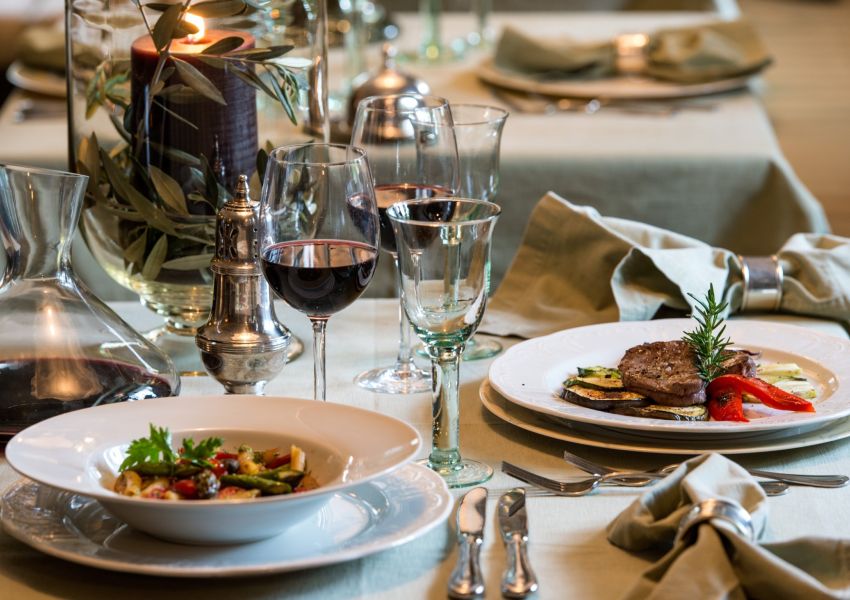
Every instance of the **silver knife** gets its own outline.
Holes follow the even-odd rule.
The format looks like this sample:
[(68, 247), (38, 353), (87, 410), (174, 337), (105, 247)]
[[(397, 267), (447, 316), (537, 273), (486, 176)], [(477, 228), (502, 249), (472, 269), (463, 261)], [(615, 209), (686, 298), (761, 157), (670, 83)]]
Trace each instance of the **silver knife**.
[(528, 595), (537, 591), (538, 585), (537, 578), (530, 565), (527, 553), (527, 544), (528, 536), (525, 488), (514, 488), (500, 497), (497, 510), (499, 525), (506, 548), (507, 554), (507, 566), (502, 577), (501, 589), (502, 595), (508, 598), (524, 598)]
[(457, 523), (459, 554), (457, 563), (453, 571), (448, 584), (449, 597), (462, 599), (475, 597), (484, 593), (484, 583), (479, 562), (480, 550), (483, 543), (487, 489), (482, 487), (476, 487), (468, 492), (461, 500), (457, 512)]

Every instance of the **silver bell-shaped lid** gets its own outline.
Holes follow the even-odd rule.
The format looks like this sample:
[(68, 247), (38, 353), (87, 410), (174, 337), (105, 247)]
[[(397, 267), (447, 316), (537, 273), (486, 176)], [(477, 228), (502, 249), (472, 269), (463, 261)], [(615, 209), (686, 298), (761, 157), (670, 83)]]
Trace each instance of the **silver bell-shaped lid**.
[(348, 124), (352, 127), (359, 102), (365, 98), (373, 96), (412, 93), (424, 95), (429, 93), (430, 89), (426, 82), (397, 69), (395, 64), (396, 48), (389, 43), (385, 43), (382, 48), (383, 56), (383, 65), (380, 71), (375, 74), (354, 89), (349, 100), (348, 113)]

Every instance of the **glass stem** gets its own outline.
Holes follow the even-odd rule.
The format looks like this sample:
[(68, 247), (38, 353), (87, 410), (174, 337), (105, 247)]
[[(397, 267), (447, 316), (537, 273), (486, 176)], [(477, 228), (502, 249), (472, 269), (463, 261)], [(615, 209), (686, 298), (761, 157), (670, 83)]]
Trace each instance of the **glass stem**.
[(314, 337), (313, 353), (314, 369), (314, 400), (326, 401), (326, 384), (325, 361), (325, 338), (327, 319), (311, 319)]
[(412, 369), (412, 351), (410, 339), (410, 323), (403, 306), (402, 297), (402, 276), (399, 263), (398, 254), (392, 254), (395, 267), (396, 281), (396, 290), (399, 297), (399, 344), (396, 362), (396, 371), (407, 371)]
[(492, 9), (492, 0), (473, 0), (473, 10), (477, 18), (477, 32), (479, 36), (479, 44), (482, 45), (487, 44), (489, 35), (488, 26), (489, 15)]
[(441, 0), (419, 0), (420, 12), (423, 18), (424, 24), (424, 29), (421, 53), (424, 58), (432, 60), (438, 58), (442, 54), (442, 50), (440, 30)]
[(461, 469), (461, 457), (459, 449), (459, 380), (460, 348), (443, 348), (435, 347), (430, 349), (432, 361), (433, 400), (432, 411), (433, 416), (432, 431), (432, 449), (428, 461), (431, 468), (443, 474)]

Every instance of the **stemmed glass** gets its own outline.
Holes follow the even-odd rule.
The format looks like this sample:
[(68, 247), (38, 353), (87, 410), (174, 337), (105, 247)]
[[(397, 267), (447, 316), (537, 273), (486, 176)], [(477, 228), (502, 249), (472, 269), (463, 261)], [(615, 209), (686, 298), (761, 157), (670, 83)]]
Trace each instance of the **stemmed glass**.
[(262, 229), (261, 265), (265, 276), (274, 292), (291, 306), (308, 316), (312, 323), (314, 335), (314, 399), (326, 400), (325, 369), (325, 332), (328, 319), (358, 298), (372, 279), (378, 256), (379, 222), (372, 179), (365, 153), (361, 148), (331, 144), (305, 144), (278, 148), (270, 154), (261, 197), (260, 217)]
[[(460, 180), (459, 196), (484, 200), (492, 202), (499, 189), (499, 164), (501, 135), (509, 113), (502, 109), (484, 105), (451, 103), (451, 108), (458, 149)], [(464, 352), (464, 360), (477, 360), (493, 357), (502, 350), (501, 344), (494, 340), (473, 336), (469, 341)]]
[(494, 204), (478, 200), (436, 198), (430, 200), (397, 203), (387, 210), (395, 231), (402, 278), (402, 303), (416, 333), (424, 343), (432, 360), (433, 400), (432, 449), (426, 464), (444, 477), (449, 487), (462, 487), (477, 484), (489, 479), (494, 471), (488, 465), (461, 458), (459, 447), (459, 366), (465, 342), (472, 336), (484, 313), (490, 280), (490, 248), (493, 228), (501, 209)]
[[(398, 259), (393, 228), (386, 214), (387, 208), (397, 201), (454, 195), (458, 187), (458, 154), (450, 109), (446, 100), (439, 97), (410, 94), (369, 97), (361, 101), (356, 112), (352, 135), (352, 144), (365, 149), (368, 153), (375, 184), (375, 189), (381, 225), (381, 247), (390, 253), (398, 271)], [(428, 373), (417, 368), (413, 361), (410, 339), (410, 327), (404, 311), (400, 309), (400, 339), (397, 357), (394, 365), (373, 369), (360, 374), (354, 379), (358, 385), (376, 392), (405, 394), (431, 390)], [(400, 278), (397, 282), (400, 291)]]

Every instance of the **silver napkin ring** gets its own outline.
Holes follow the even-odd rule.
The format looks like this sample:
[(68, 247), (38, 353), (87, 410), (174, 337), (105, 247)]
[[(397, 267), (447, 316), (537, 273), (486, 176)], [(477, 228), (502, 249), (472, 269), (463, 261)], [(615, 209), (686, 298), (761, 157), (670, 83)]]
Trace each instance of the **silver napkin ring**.
[(695, 530), (700, 524), (716, 519), (729, 523), (737, 533), (746, 539), (752, 541), (755, 537), (755, 531), (750, 513), (738, 503), (719, 499), (709, 499), (696, 504), (681, 520), (675, 539), (676, 544), (689, 537), (690, 532)]
[(781, 301), (784, 275), (782, 266), (776, 255), (768, 256), (748, 256), (738, 255), (742, 265), (743, 287), (743, 295), (740, 312), (757, 311), (775, 311), (779, 309)]

